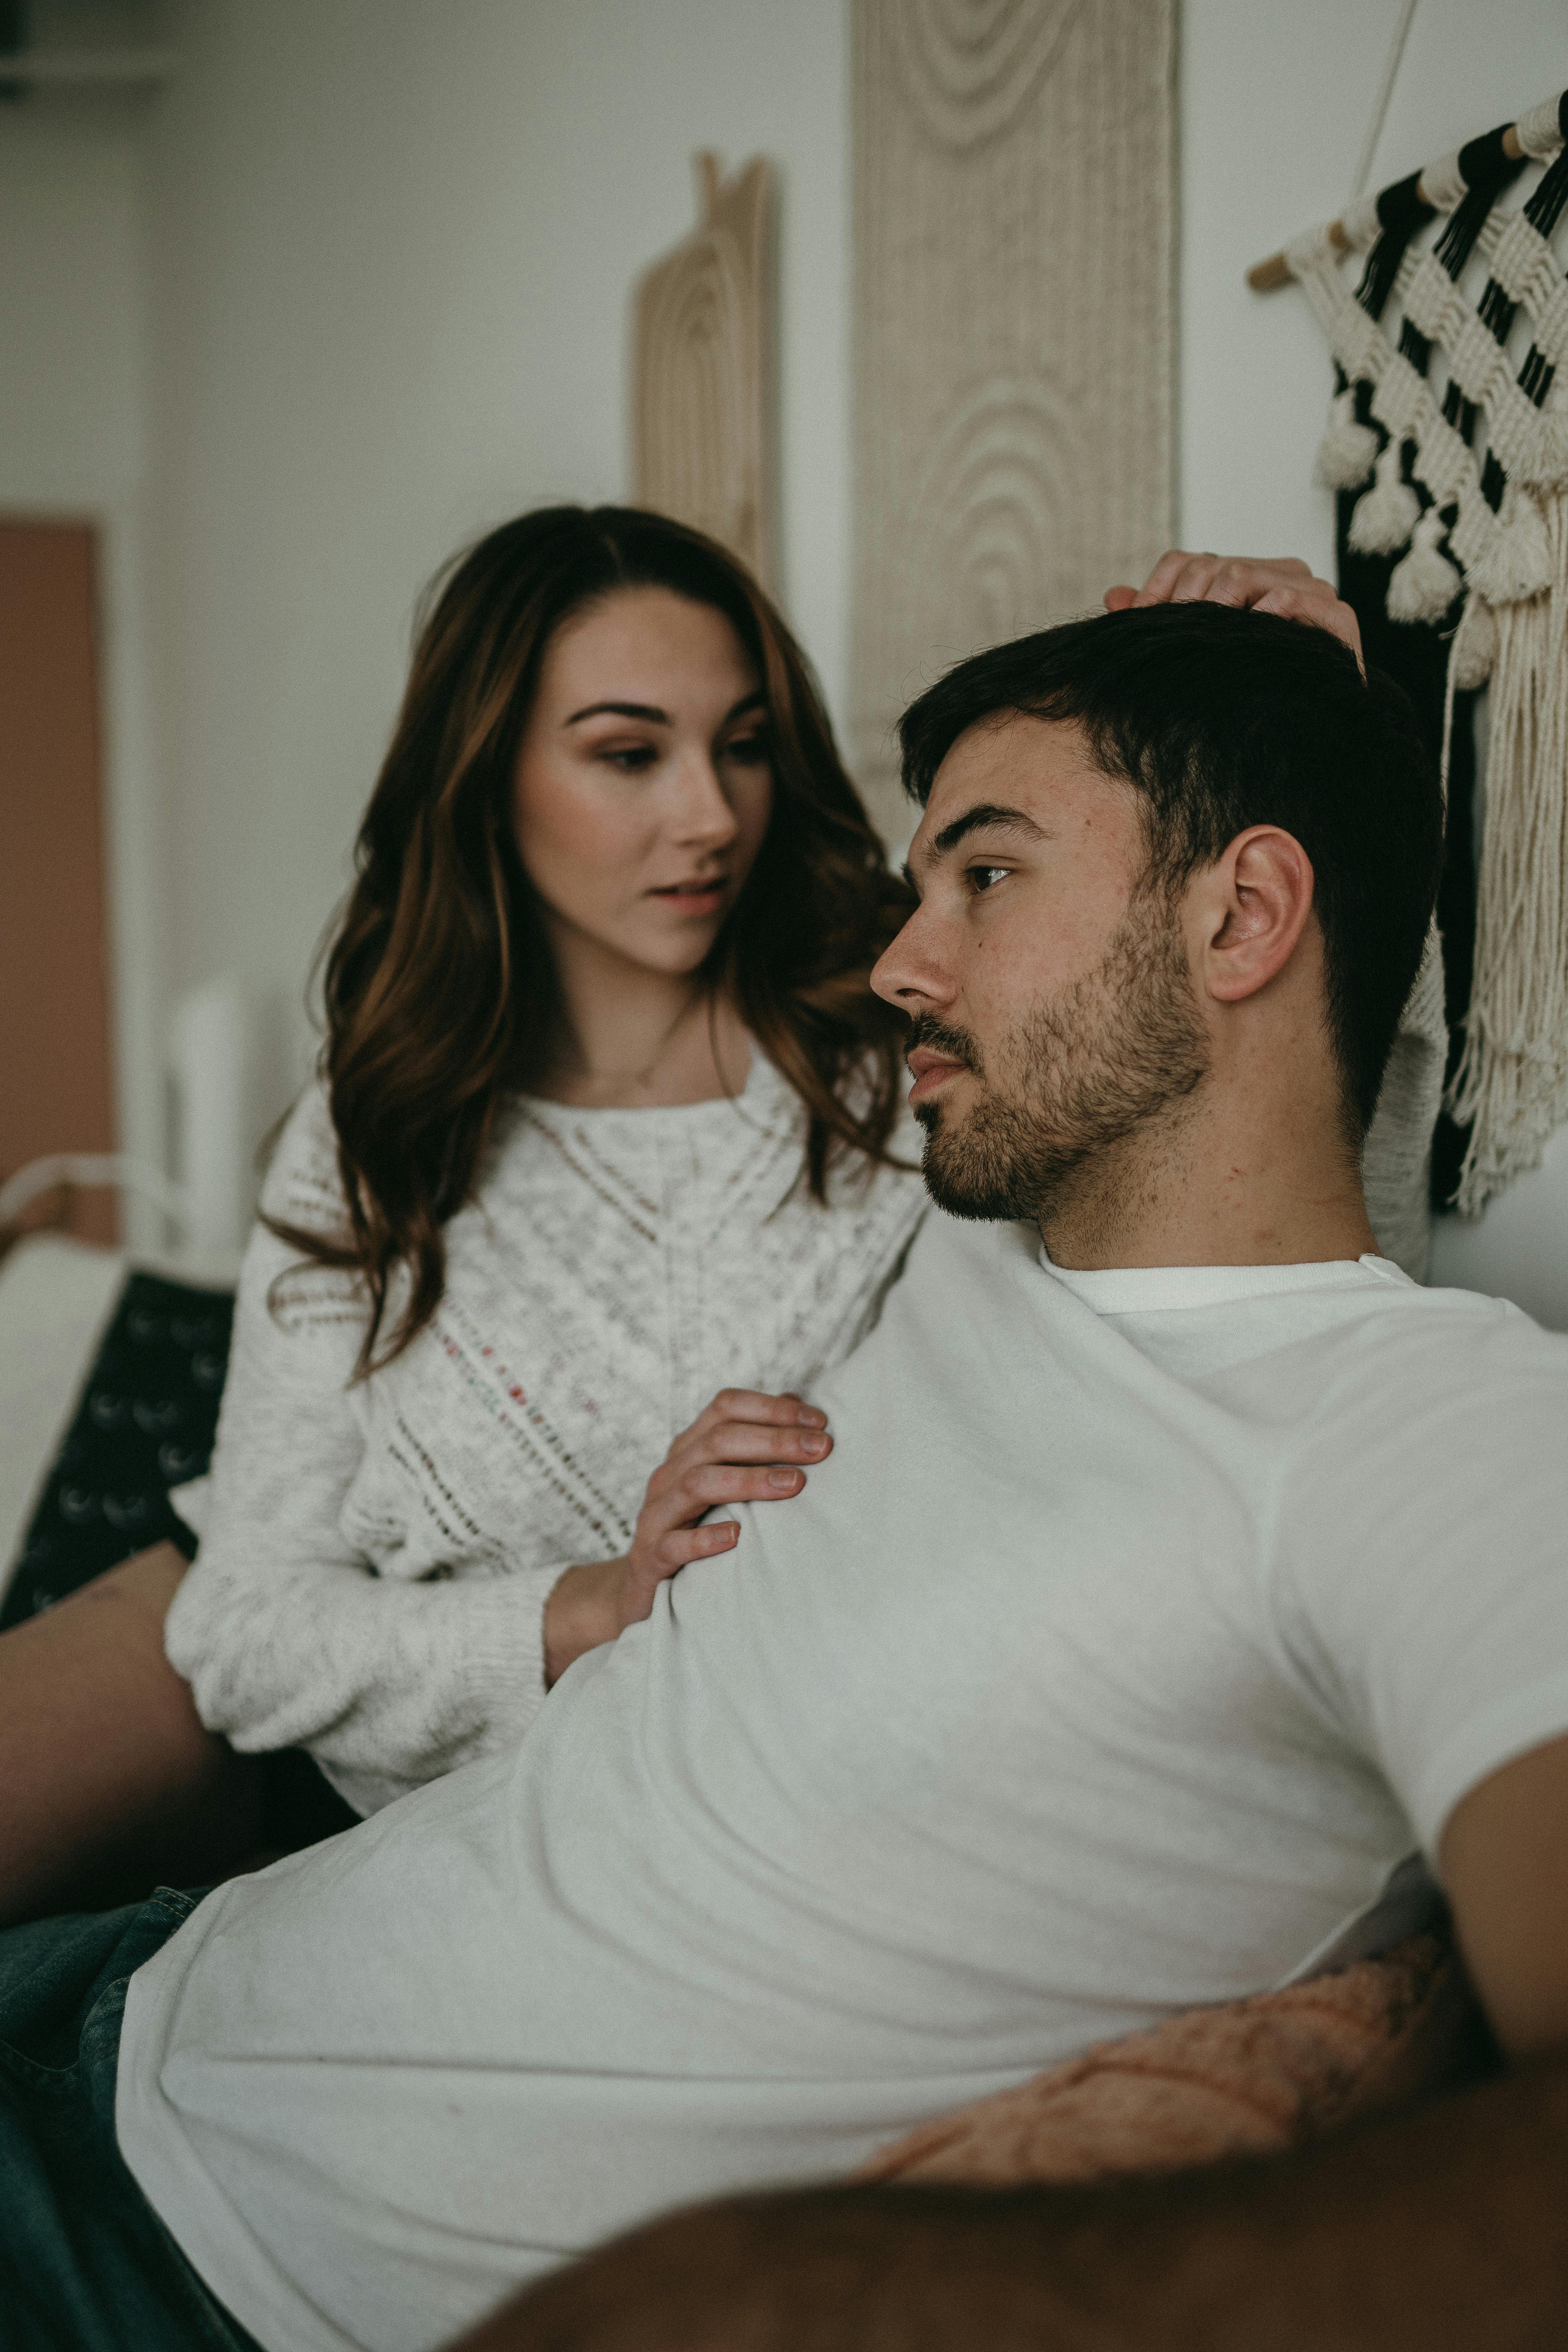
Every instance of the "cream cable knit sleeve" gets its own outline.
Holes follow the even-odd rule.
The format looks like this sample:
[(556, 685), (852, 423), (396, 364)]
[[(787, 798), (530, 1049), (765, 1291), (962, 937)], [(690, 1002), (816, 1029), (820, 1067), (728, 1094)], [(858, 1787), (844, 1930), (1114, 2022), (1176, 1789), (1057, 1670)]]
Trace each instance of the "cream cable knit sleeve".
[[(415, 1785), (519, 1739), (543, 1700), (542, 1608), (563, 1568), (625, 1549), (648, 1476), (675, 1434), (722, 1385), (798, 1388), (850, 1350), (873, 1317), (926, 1204), (919, 1177), (888, 1171), (845, 1185), (829, 1210), (810, 1202), (797, 1182), (803, 1127), (797, 1100), (759, 1054), (741, 1100), (664, 1110), (583, 1112), (524, 1101), (503, 1126), (472, 1205), (448, 1225), (448, 1286), (436, 1320), (391, 1367), (351, 1386), (364, 1311), (354, 1278), (300, 1264), (298, 1253), (258, 1226), (245, 1257), (204, 1539), (167, 1619), (167, 1654), (192, 1686), (203, 1721), (247, 1751), (304, 1744), (351, 1802), (368, 1812)], [(263, 1206), (290, 1222), (341, 1229), (342, 1203), (326, 1102), (318, 1090), (296, 1109), (268, 1176)]]
[[(366, 1466), (368, 1413), (351, 1383), (364, 1314), (352, 1277), (300, 1265), (300, 1254), (258, 1225), (244, 1258), (205, 1538), (170, 1612), (165, 1634), (170, 1661), (190, 1680), (203, 1721), (247, 1751), (306, 1744), (349, 1800), (364, 1811), (522, 1731), (543, 1696), (542, 1609), (563, 1561), (502, 1578), (412, 1580), (385, 1575), (344, 1514), (347, 1497)], [(323, 1104), (317, 1097), (296, 1113), (264, 1192), (265, 1207), (293, 1221), (333, 1228), (342, 1212)]]

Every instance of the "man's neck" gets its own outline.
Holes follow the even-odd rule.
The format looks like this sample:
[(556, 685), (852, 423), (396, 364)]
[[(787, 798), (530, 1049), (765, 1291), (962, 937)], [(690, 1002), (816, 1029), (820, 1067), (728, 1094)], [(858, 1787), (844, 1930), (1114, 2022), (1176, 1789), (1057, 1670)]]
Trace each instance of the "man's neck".
[(1323, 1120), (1303, 1118), (1275, 1125), (1219, 1119), (1212, 1104), (1184, 1105), (1168, 1124), (1126, 1138), (1066, 1179), (1038, 1219), (1051, 1261), (1071, 1271), (1162, 1265), (1281, 1265), (1354, 1259), (1378, 1249), (1366, 1215), (1359, 1158)]

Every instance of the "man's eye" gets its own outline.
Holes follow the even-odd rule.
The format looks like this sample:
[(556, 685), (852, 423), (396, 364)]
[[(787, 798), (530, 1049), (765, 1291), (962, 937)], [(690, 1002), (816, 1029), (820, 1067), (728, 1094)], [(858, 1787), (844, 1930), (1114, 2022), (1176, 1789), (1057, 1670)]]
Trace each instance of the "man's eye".
[(967, 870), (971, 883), (977, 894), (991, 889), (998, 878), (1005, 878), (1011, 869), (1005, 866), (981, 865), (972, 866)]

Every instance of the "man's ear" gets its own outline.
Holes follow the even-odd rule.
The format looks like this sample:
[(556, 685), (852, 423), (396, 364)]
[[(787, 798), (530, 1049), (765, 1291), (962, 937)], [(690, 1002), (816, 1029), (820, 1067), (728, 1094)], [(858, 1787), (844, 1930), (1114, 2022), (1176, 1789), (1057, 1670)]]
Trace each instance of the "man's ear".
[(1237, 835), (1218, 861), (1196, 880), (1194, 893), (1200, 929), (1196, 978), (1204, 991), (1217, 1003), (1239, 1003), (1262, 990), (1289, 962), (1312, 912), (1315, 876), (1306, 853), (1293, 835), (1275, 826), (1256, 826)]

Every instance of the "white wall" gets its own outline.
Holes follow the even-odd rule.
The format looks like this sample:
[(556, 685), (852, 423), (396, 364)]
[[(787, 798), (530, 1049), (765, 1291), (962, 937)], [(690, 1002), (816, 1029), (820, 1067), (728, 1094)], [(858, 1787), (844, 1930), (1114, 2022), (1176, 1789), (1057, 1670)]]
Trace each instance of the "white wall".
[[(103, 510), (111, 521), (117, 909), (125, 943), (121, 1013), (128, 1135), (149, 1133), (163, 1008), (176, 991), (236, 968), (269, 1008), (281, 1038), (275, 1095), (300, 1075), (310, 1046), (300, 1006), (307, 962), (348, 874), (347, 847), (394, 715), (416, 589), (448, 549), (497, 517), (544, 498), (624, 492), (627, 287), (693, 219), (690, 151), (768, 152), (782, 170), (782, 591), (839, 712), (846, 707), (848, 479), (845, 0), (167, 0), (163, 29), (184, 60), (176, 85), (144, 110), (20, 107), (0, 116), (0, 498)], [(1329, 383), (1326, 354), (1300, 299), (1247, 293), (1245, 266), (1343, 201), (1399, 0), (1183, 0), (1180, 489), (1186, 543), (1300, 553), (1331, 565), (1331, 510), (1310, 477)], [(1564, 78), (1563, 0), (1421, 0), (1373, 174), (1376, 185), (1554, 89)], [(1568, 1138), (1559, 1138), (1546, 1170), (1504, 1196), (1479, 1226), (1438, 1234), (1439, 1272), (1511, 1294), (1568, 1324)], [(138, 646), (142, 467), (149, 405), (154, 421), (154, 677), (163, 719), (154, 796)]]
[(114, 1045), (120, 1135), (125, 1150), (161, 1166), (163, 1142), (158, 1049), (164, 978), (161, 954), (162, 837), (147, 693), (145, 508), (148, 428), (143, 172), (145, 118), (138, 100), (41, 101), (0, 107), (0, 508), (11, 513), (93, 521), (100, 530), (101, 680), (110, 910), (117, 971)]
[(298, 1078), (307, 1041), (297, 1010), (310, 953), (348, 876), (347, 850), (395, 711), (416, 593), (449, 550), (492, 521), (550, 497), (612, 499), (626, 492), (626, 303), (632, 278), (695, 221), (692, 150), (715, 145), (731, 164), (763, 150), (782, 172), (782, 593), (842, 709), (847, 544), (845, 29), (839, 0), (451, 0), (437, 9), (424, 0), (198, 0), (170, 14), (182, 74), (153, 124), (151, 208), (167, 708), (172, 711), (172, 961), (180, 986), (234, 966), (289, 1019), (288, 1077)]
[[(1332, 576), (1331, 497), (1310, 481), (1331, 383), (1328, 357), (1305, 302), (1290, 290), (1259, 298), (1244, 286), (1244, 269), (1300, 231), (1336, 214), (1348, 195), (1399, 9), (1398, 0), (1183, 0), (1180, 498), (1184, 545), (1300, 554)], [(1568, 79), (1568, 11), (1559, 0), (1419, 0), (1369, 182), (1378, 188), (1561, 89)], [(1543, 1169), (1513, 1185), (1474, 1225), (1446, 1216), (1435, 1232), (1431, 1278), (1512, 1297), (1549, 1324), (1568, 1328), (1568, 1129), (1556, 1136)]]

